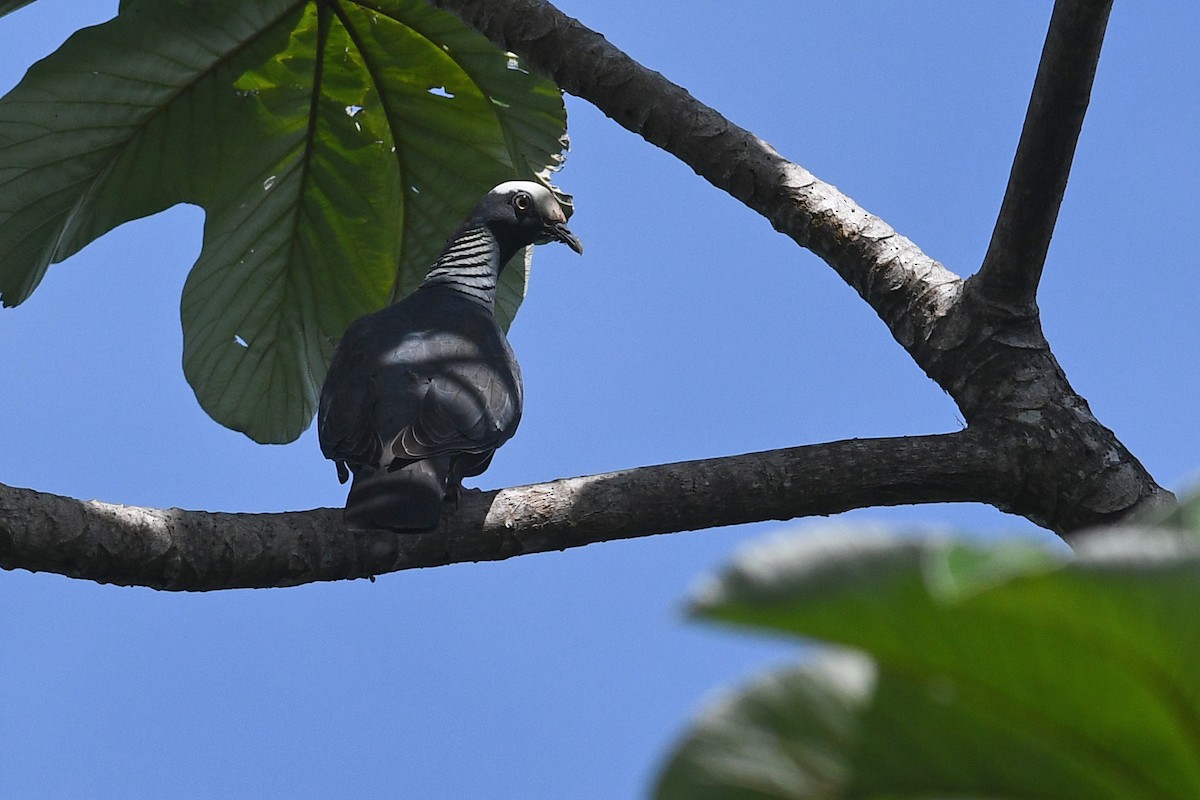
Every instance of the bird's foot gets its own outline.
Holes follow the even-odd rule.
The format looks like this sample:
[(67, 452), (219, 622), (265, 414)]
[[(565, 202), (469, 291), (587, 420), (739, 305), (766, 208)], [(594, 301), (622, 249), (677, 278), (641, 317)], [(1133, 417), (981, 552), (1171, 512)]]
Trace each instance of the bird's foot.
[(444, 500), (445, 509), (447, 513), (456, 513), (459, 509), (461, 497), (465, 494), (471, 495), (483, 493), (481, 489), (463, 487), (461, 480), (447, 487), (447, 491)]

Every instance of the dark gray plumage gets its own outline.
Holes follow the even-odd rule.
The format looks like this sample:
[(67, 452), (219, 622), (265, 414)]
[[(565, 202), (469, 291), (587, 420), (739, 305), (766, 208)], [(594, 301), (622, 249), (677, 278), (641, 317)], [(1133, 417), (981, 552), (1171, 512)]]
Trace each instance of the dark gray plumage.
[(519, 365), (493, 313), (496, 288), (501, 268), (524, 246), (559, 240), (582, 254), (581, 242), (567, 230), (562, 209), (550, 191), (538, 183), (515, 181), (500, 184), (484, 197), (450, 239), (418, 288), (398, 303), (352, 322), (335, 350), (321, 395), (318, 417), (319, 439), (323, 455), (337, 463), (339, 481), (355, 474), (343, 516), (347, 528), (425, 531), (438, 525), (444, 500), (456, 497), (463, 478), (483, 473), (496, 450), (514, 434), (522, 414), (523, 394)]

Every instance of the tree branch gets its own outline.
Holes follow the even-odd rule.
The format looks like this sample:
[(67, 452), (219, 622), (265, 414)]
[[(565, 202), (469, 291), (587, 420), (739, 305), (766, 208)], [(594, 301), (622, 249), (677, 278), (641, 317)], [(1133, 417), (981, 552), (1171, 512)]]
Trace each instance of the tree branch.
[(439, 528), (425, 536), (342, 531), (340, 508), (270, 514), (237, 514), (141, 508), (84, 501), (0, 485), (0, 568), (52, 572), (96, 581), (171, 590), (203, 590), (296, 585), (309, 582), (367, 577), (404, 569), (509, 558), (517, 555), (566, 549), (603, 541), (767, 520), (831, 514), (867, 506), (979, 500), (1001, 504), (1011, 492), (1007, 463), (972, 432), (839, 442), (641, 468), (488, 492), (466, 492), (457, 511), (445, 515)]
[(1065, 190), (1098, 63), (1112, 0), (1060, 0), (1056, 1), (1025, 120), (1002, 206), (980, 271), (972, 281), (972, 288), (995, 304), (1020, 311), (1035, 307), (1036, 293)]
[[(1034, 306), (1013, 312), (978, 289), (965, 293), (962, 280), (833, 187), (780, 156), (769, 144), (729, 121), (656, 72), (646, 69), (596, 33), (543, 0), (426, 0), (453, 13), (497, 44), (522, 56), (566, 90), (590, 102), (615, 121), (690, 165), (697, 173), (769, 219), (776, 228), (826, 261), (868, 302), (917, 364), (956, 400), (969, 424), (989, 429), (999, 446), (1015, 454), (1019, 464), (1016, 493), (1008, 499), (1008, 508), (1061, 533), (1116, 520), (1145, 506), (1172, 498), (1114, 436), (1089, 413), (1086, 401), (1073, 390), (1046, 343)], [(1002, 252), (1041, 248), (1036, 263), (1040, 272), (1082, 120), (1107, 15), (1108, 0), (1059, 0), (1054, 14), (1011, 192), (1006, 233), (998, 238)], [(989, 266), (986, 279), (1004, 283), (1002, 268)], [(1048, 181), (1039, 185), (1037, 175), (1042, 168), (1052, 171)], [(1056, 115), (1066, 115), (1062, 133), (1055, 134)], [(1037, 228), (1023, 241), (1025, 218)], [(1036, 286), (1037, 276), (1025, 270), (1025, 279)]]
[(922, 364), (921, 355), (911, 347), (930, 336), (932, 326), (957, 299), (962, 280), (837, 189), (786, 159), (759, 137), (736, 125), (657, 72), (647, 69), (596, 33), (543, 0), (428, 0), (430, 4), (450, 11), (503, 48), (518, 53), (566, 91), (588, 101), (619, 124), (688, 164), (696, 173), (767, 218), (775, 228), (823, 259), (874, 308), (897, 340)]
[[(657, 73), (647, 70), (593, 32), (541, 0), (428, 0), (454, 13), (623, 125), (692, 166), (700, 175), (770, 219), (774, 226), (825, 260), (870, 304), (917, 363), (954, 397), (969, 424), (968, 430), (946, 435), (842, 442), (646, 468), (464, 496), (460, 507), (427, 536), (351, 534), (341, 530), (339, 510), (244, 515), (121, 507), (0, 486), (0, 567), (44, 570), (100, 581), (181, 590), (283, 585), (369, 576), (406, 568), (505, 558), (608, 540), (758, 521), (835, 513), (866, 506), (952, 501), (984, 502), (1020, 514), (1063, 534), (1113, 520), (1170, 497), (1076, 395), (1047, 345), (1035, 312), (1011, 314), (983, 291), (964, 292), (961, 280), (875, 216)], [(1054, 75), (1069, 45), (1078, 24), (1098, 51), (1103, 26), (1094, 3), (1064, 23), (1052, 24), (1042, 69)], [(1054, 136), (1037, 133), (1066, 99), (1034, 101), (1020, 149), (1031, 165), (1014, 168), (1014, 177), (1037, 172), (1038, 154)], [(1084, 90), (1059, 178), (1040, 205), (1052, 207), (1044, 237), (1048, 241), (1086, 101)], [(988, 266), (973, 287), (995, 281), (999, 293), (1013, 283), (999, 266)], [(1013, 199), (1012, 240), (1001, 249), (1018, 253), (1020, 213), (1033, 213)], [(1031, 178), (1013, 177), (1009, 194), (1037, 193)], [(1054, 19), (1086, 5), (1060, 1)]]

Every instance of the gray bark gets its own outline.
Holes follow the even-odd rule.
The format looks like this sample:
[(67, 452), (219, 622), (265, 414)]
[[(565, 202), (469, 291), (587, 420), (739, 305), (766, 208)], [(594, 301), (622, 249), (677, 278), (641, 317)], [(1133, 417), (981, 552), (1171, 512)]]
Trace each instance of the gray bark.
[(687, 163), (701, 176), (771, 221), (774, 227), (823, 259), (870, 305), (917, 364), (956, 401), (970, 427), (990, 441), (998, 457), (1011, 465), (1013, 494), (1000, 506), (1064, 535), (1108, 522), (1171, 499), (1109, 429), (1100, 424), (1066, 379), (1043, 334), (1034, 297), (1090, 93), (1111, 0), (1057, 0), (1013, 172), (985, 269), (965, 282), (874, 215), (659, 74), (640, 65), (602, 37), (542, 0), (429, 0), (486, 34), (495, 43), (523, 56), (569, 92), (587, 100), (618, 123)]
[(98, 581), (187, 590), (294, 585), (310, 581), (365, 577), (406, 568), (496, 559), (617, 539), (764, 520), (835, 513), (859, 507), (950, 501), (980, 501), (1019, 514), (1067, 537), (1172, 499), (1072, 389), (1042, 333), (1036, 302), (1036, 291), (1089, 96), (1111, 0), (1058, 0), (1005, 199), (984, 266), (966, 282), (847, 197), (660, 75), (641, 66), (597, 34), (542, 0), (429, 0), (461, 17), (500, 46), (521, 55), (571, 93), (589, 101), (618, 123), (677, 157), (827, 262), (873, 309), (913, 360), (956, 401), (969, 427), (948, 435), (841, 442), (639, 469), (467, 495), (434, 533), (416, 536), (347, 533), (340, 528), (340, 511), (326, 509), (278, 514), (227, 514), (114, 506), (0, 486), (0, 567), (45, 570)]
[(438, 528), (429, 534), (353, 533), (340, 530), (341, 509), (269, 514), (234, 514), (140, 508), (79, 500), (0, 485), (0, 566), (46, 571), (111, 583), (144, 585), (171, 591), (294, 585), (313, 581), (368, 577), (401, 569), (507, 558), (612, 540), (773, 519), (832, 514), (863, 506), (976, 500), (1003, 503), (1007, 471), (972, 431), (952, 434), (838, 442), (720, 458), (647, 467), (493, 491), (464, 493), (456, 510), (444, 515)]

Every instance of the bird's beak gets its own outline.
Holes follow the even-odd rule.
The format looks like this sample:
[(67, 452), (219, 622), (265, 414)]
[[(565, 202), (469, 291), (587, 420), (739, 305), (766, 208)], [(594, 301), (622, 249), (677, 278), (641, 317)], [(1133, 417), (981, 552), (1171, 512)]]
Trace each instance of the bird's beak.
[(583, 255), (583, 245), (579, 238), (572, 234), (566, 226), (564, 222), (559, 222), (549, 226), (546, 231), (551, 240), (561, 242), (565, 244), (578, 254)]

